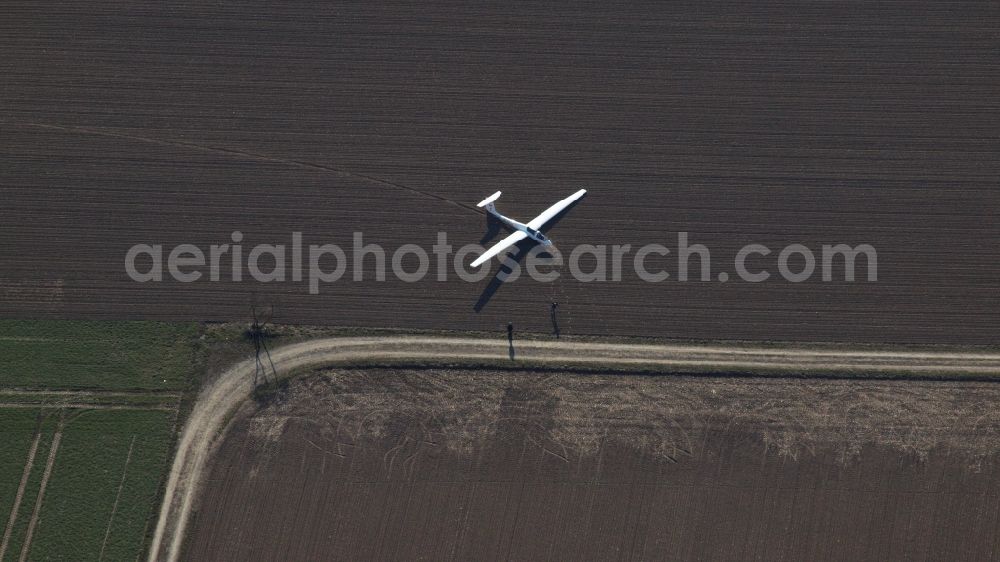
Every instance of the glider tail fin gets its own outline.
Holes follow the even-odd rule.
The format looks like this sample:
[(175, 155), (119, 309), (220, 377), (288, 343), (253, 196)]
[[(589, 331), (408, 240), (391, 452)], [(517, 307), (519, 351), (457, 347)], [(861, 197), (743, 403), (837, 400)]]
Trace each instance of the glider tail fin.
[(497, 213), (494, 203), (500, 196), (502, 192), (498, 191), (497, 192), (480, 202), (476, 207), (484, 208), (491, 213)]

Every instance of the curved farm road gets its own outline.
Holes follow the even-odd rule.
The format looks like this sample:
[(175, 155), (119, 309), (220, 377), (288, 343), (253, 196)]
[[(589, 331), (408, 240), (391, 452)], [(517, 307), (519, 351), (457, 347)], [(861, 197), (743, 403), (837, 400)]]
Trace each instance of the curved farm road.
[[(735, 372), (786, 372), (800, 374), (840, 371), (872, 374), (898, 372), (928, 375), (957, 375), (1000, 376), (1000, 354), (891, 351), (863, 351), (766, 347), (678, 345), (654, 345), (520, 340), (515, 344), (518, 365), (612, 366), (619, 368), (652, 368), (706, 373)], [(229, 368), (203, 389), (183, 429), (165, 490), (164, 499), (150, 549), (149, 560), (175, 561), (179, 558), (187, 524), (208, 459), (231, 413), (251, 394), (255, 362), (248, 360)], [(359, 361), (492, 362), (510, 361), (508, 343), (503, 339), (485, 339), (403, 336), (388, 337), (325, 338), (287, 345), (273, 350), (272, 357), (281, 377), (300, 370)]]

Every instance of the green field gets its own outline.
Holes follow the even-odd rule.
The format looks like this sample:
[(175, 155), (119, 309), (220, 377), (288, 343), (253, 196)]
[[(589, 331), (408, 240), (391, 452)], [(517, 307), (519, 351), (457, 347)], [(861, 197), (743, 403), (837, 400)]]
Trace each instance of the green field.
[(5, 537), (0, 546), (0, 562), (15, 560), (135, 560), (143, 555), (148, 533), (157, 509), (158, 494), (166, 471), (182, 394), (196, 389), (200, 365), (200, 325), (191, 323), (0, 320), (0, 532)]
[(137, 321), (62, 321), (0, 320), (0, 387), (17, 388), (132, 390), (185, 390), (191, 383), (197, 348), (198, 324)]
[[(10, 529), (3, 560), (18, 560), (23, 552), (29, 560), (134, 560), (142, 554), (148, 526), (155, 514), (155, 500), (167, 463), (174, 413), (143, 410), (56, 410), (0, 409), (9, 438), (0, 449), (0, 457), (4, 470), (0, 484), (4, 527)], [(10, 519), (16, 494), (36, 430), (40, 430), (40, 443), (12, 525)], [(52, 464), (48, 479), (44, 476), (51, 452)], [(36, 422), (41, 411), (45, 417), (41, 424)]]

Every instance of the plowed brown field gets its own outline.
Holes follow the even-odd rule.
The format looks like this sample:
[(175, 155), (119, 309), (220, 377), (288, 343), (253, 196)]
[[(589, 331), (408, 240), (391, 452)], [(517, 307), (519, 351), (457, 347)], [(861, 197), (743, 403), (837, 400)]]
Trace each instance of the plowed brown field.
[(186, 554), (192, 560), (431, 560), (555, 559), (905, 560), (992, 559), (998, 555), (997, 458), (1000, 386), (981, 383), (658, 377), (421, 370), (336, 370), (294, 381), (280, 400), (265, 407), (246, 406), (227, 435), (210, 472)]
[[(646, 3), (614, 9), (597, 4), (562, 9), (530, 3), (469, 6), (465, 3), (212, 3), (5, 2), (0, 23), (0, 264), (0, 316), (246, 320), (254, 291), (277, 303), (281, 322), (495, 331), (512, 319), (519, 329), (549, 330), (549, 301), (559, 301), (562, 332), (744, 340), (817, 340), (989, 344), (999, 329), (997, 192), (1000, 68), (994, 53), (1000, 15), (993, 3), (864, 2), (800, 6), (779, 2)], [(503, 288), (481, 314), (472, 311), (483, 285), (429, 278), (415, 284), (341, 281), (310, 297), (305, 283), (135, 283), (126, 276), (123, 257), (134, 243), (221, 245), (235, 229), (245, 233), (244, 245), (289, 243), (292, 231), (303, 231), (305, 242), (349, 245), (354, 230), (391, 251), (409, 241), (429, 247), (440, 230), (457, 246), (480, 240), (484, 220), (465, 207), (502, 188), (501, 209), (522, 220), (582, 186), (591, 193), (552, 233), (557, 245), (675, 243), (678, 230), (713, 249), (713, 273), (728, 272), (732, 281), (645, 284), (627, 269), (622, 283), (529, 282)], [(736, 282), (731, 255), (750, 241), (778, 249), (788, 244), (873, 244), (879, 252), (879, 282)]]

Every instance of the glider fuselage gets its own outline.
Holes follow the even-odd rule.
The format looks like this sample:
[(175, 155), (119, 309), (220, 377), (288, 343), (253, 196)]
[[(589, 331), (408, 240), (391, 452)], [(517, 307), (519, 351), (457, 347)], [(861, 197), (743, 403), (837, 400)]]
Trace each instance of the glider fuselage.
[(539, 231), (527, 225), (498, 213), (495, 209), (487, 209), (491, 214), (499, 220), (510, 227), (511, 229), (523, 232), (535, 241), (543, 245), (548, 246), (552, 246), (552, 241)]

